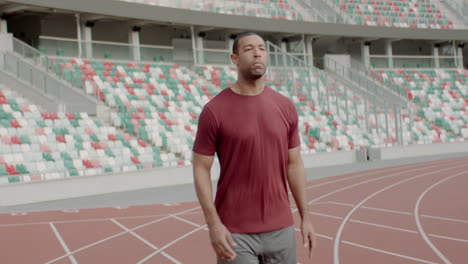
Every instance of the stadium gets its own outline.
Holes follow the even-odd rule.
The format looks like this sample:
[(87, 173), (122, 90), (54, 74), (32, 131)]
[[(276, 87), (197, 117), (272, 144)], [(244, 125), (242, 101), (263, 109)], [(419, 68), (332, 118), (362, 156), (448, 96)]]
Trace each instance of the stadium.
[[(210, 245), (207, 228), (194, 189), (192, 167), (192, 149), (197, 131), (198, 118), (205, 104), (237, 80), (237, 70), (230, 58), (235, 37), (245, 32), (256, 32), (265, 39), (269, 63), (265, 79), (267, 85), (292, 100), (298, 111), (301, 155), (307, 172), (307, 200), (318, 241), (311, 260), (304, 249), (298, 246), (298, 263), (465, 263), (468, 258), (468, 211), (465, 204), (468, 179), (468, 2), (464, 0), (177, 0), (89, 0), (71, 1), (49, 0), (0, 0), (0, 229), (1, 263), (175, 263), (194, 264), (215, 263), (216, 257)], [(300, 241), (299, 216), (292, 200), (291, 207), (296, 221), (297, 241)], [(214, 188), (221, 169), (216, 160), (211, 175)]]

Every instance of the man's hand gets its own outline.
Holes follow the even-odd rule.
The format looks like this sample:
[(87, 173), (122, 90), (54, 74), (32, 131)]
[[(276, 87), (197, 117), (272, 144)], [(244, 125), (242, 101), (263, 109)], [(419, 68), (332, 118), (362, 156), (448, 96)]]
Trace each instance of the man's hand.
[(227, 261), (232, 261), (235, 259), (236, 255), (232, 248), (233, 247), (237, 246), (233, 239), (231, 234), (227, 228), (223, 224), (219, 223), (220, 224), (216, 224), (209, 228), (209, 231), (211, 243), (216, 253), (219, 258), (229, 260)]
[(312, 255), (313, 248), (316, 247), (315, 231), (314, 230), (311, 220), (308, 218), (302, 221), (301, 230), (302, 232), (303, 244), (305, 248), (308, 248), (309, 252), (309, 259), (311, 259)]

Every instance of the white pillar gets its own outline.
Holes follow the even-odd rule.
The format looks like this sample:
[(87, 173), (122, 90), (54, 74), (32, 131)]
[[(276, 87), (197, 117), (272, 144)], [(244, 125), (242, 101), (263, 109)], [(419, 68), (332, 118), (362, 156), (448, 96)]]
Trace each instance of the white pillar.
[(285, 39), (281, 40), (281, 47), (280, 45), (281, 50), (283, 53), (283, 60), (281, 65), (284, 66), (289, 66), (289, 63), (288, 58), (286, 52), (287, 54), (287, 41), (288, 40)]
[(226, 48), (229, 52), (225, 54), (226, 58), (226, 63), (229, 64), (233, 64), (231, 60), (230, 54), (231, 55), (234, 42), (235, 36), (233, 35), (226, 35)]
[(457, 48), (457, 57), (458, 61), (457, 68), (463, 68), (463, 50), (464, 44), (460, 43), (458, 43)]
[(130, 53), (133, 59), (134, 60), (138, 62), (141, 60), (140, 51), (140, 46), (139, 33), (141, 29), (140, 27), (134, 26), (129, 32), (129, 44), (131, 45), (130, 49)]
[(432, 54), (434, 58), (434, 64), (435, 68), (439, 68), (440, 67), (439, 56), (439, 50), (440, 44), (434, 44)]
[(94, 22), (89, 21), (87, 22), (86, 22), (83, 28), (83, 35), (82, 33), (84, 43), (85, 49), (84, 48), (85, 56), (83, 56), (87, 58), (91, 58), (93, 57), (92, 38), (92, 29), (94, 25)]
[(6, 18), (2, 17), (0, 20), (0, 33), (4, 34), (8, 33), (7, 21)]
[(9, 33), (9, 34), (4, 33), (6, 34), (1, 33), (3, 34), (0, 34), (0, 51), (3, 52), (9, 51), (13, 51), (13, 34)]
[(369, 50), (370, 42), (364, 41), (363, 42), (362, 40), (361, 45), (362, 62), (365, 66), (367, 70), (368, 69), (370, 68), (370, 54)]
[(197, 54), (195, 31), (195, 30), (194, 26), (190, 26), (191, 33), (192, 47), (192, 52), (195, 66), (196, 65), (198, 64), (197, 57), (198, 57)]
[(76, 19), (77, 29), (78, 50), (78, 54), (77, 54), (80, 59), (83, 55), (82, 37), (82, 27), (80, 19), (80, 14), (76, 13), (78, 14), (75, 14)]
[(311, 66), (312, 66), (314, 62), (313, 55), (313, 44), (312, 46), (313, 37), (311, 36), (306, 36), (305, 39), (305, 46), (304, 44), (306, 58), (305, 60), (308, 65)]
[(204, 52), (204, 47), (203, 40), (204, 42), (205, 33), (201, 32), (196, 36), (196, 43), (198, 58), (198, 62), (199, 64), (203, 64), (205, 63)]
[(387, 40), (385, 44), (386, 56), (387, 54), (388, 62), (388, 66), (389, 68), (393, 68), (393, 56), (392, 41), (388, 40)]

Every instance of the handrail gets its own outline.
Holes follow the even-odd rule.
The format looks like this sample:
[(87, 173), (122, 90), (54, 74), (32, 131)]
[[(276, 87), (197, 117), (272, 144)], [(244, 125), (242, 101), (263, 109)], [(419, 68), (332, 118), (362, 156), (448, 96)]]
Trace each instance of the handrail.
[(344, 65), (330, 57), (327, 57), (325, 65), (333, 72), (343, 77), (348, 80), (352, 81), (358, 84), (362, 88), (366, 90), (377, 97), (385, 98), (385, 100), (383, 101), (392, 100), (391, 105), (396, 104), (401, 107), (407, 104), (407, 99), (402, 95), (388, 88), (381, 83), (376, 82), (376, 80), (368, 76), (366, 72), (360, 71), (360, 67), (364, 67), (358, 64), (357, 70), (354, 64), (351, 68)]

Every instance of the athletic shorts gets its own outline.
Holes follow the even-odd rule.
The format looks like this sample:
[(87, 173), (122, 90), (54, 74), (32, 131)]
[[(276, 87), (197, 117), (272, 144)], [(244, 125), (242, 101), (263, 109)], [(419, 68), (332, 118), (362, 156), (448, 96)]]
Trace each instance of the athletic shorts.
[(233, 261), (229, 261), (221, 259), (218, 259), (217, 263), (220, 264), (297, 264), (295, 232), (293, 225), (285, 228), (270, 232), (249, 234), (232, 234), (233, 239), (237, 244), (237, 246), (233, 248), (237, 255)]

